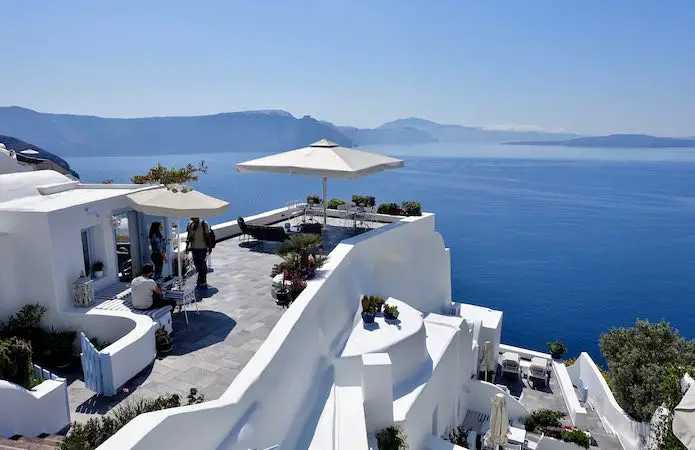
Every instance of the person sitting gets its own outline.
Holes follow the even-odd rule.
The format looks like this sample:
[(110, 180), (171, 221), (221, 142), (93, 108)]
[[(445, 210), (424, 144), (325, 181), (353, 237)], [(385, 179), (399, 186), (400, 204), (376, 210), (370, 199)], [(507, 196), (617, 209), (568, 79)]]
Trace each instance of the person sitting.
[(139, 310), (147, 310), (156, 309), (162, 307), (169, 306), (173, 309), (178, 305), (175, 299), (165, 299), (162, 290), (152, 278), (154, 271), (154, 266), (150, 263), (145, 263), (142, 268), (141, 274), (131, 281), (131, 295), (133, 307)]

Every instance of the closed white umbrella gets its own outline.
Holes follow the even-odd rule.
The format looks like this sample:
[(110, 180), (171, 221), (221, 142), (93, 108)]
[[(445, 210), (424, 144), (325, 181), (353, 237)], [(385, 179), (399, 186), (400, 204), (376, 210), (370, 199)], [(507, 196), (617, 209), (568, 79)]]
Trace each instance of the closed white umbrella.
[(674, 435), (684, 444), (686, 448), (691, 449), (695, 448), (695, 384), (692, 384), (688, 389), (678, 405), (674, 408), (672, 428)]
[(323, 139), (307, 147), (272, 155), (240, 163), (236, 167), (238, 172), (295, 174), (321, 177), (323, 184), (324, 224), (326, 223), (326, 188), (327, 178), (353, 179), (385, 170), (403, 167), (404, 164), (402, 160), (349, 148), (342, 147), (331, 141)]
[(508, 443), (507, 435), (510, 429), (505, 397), (502, 393), (498, 393), (491, 399), (492, 407), (490, 418), (490, 428), (484, 438), (486, 446), (504, 446)]
[[(169, 186), (145, 190), (129, 194), (127, 197), (134, 209), (145, 214), (150, 215), (180, 218), (185, 217), (201, 217), (214, 216), (225, 213), (229, 204), (225, 201), (201, 193), (187, 186), (173, 185)], [(178, 227), (177, 240), (177, 246), (179, 287), (182, 280), (181, 244), (180, 237), (182, 228)]]
[(39, 154), (39, 152), (35, 150), (31, 149), (27, 149), (19, 152), (19, 153), (27, 155), (35, 155)]

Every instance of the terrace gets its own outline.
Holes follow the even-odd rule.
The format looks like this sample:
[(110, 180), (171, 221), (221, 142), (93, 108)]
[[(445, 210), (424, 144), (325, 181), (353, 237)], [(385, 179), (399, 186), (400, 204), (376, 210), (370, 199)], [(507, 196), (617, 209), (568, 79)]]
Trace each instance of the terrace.
[[(190, 328), (186, 324), (183, 312), (173, 314), (174, 350), (163, 358), (157, 358), (154, 363), (129, 381), (115, 397), (98, 397), (84, 385), (80, 372), (69, 376), (68, 396), (73, 420), (85, 421), (92, 417), (105, 414), (127, 398), (152, 397), (167, 393), (178, 394), (185, 398), (190, 388), (196, 387), (209, 400), (218, 399), (259, 348), (285, 311), (271, 296), (271, 268), (282, 259), (274, 253), (280, 244), (269, 242), (261, 244), (256, 241), (242, 242), (239, 235), (225, 236), (218, 232), (221, 239), (212, 255), (213, 271), (208, 277), (210, 288), (199, 299), (200, 314), (189, 311)], [(369, 229), (352, 227), (350, 222), (336, 217), (329, 217), (327, 227), (323, 231), (323, 253), (327, 255), (343, 240), (364, 232)], [(266, 213), (269, 219), (247, 218), (247, 222), (281, 225), (288, 222), (284, 212), (277, 211)], [(379, 228), (387, 223), (377, 221), (368, 223), (373, 228)], [(302, 220), (299, 216), (288, 221), (295, 225)]]

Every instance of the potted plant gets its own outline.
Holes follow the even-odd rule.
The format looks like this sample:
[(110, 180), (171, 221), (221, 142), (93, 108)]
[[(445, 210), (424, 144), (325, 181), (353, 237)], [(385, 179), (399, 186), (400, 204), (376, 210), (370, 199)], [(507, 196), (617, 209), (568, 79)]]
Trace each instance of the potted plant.
[(387, 320), (395, 320), (399, 317), (399, 312), (397, 306), (393, 305), (384, 304), (383, 315), (384, 313), (384, 318)]
[(286, 278), (289, 278), (287, 271), (286, 271), (280, 284), (274, 291), (276, 299), (276, 303), (279, 305), (284, 306), (288, 305), (290, 303), (291, 297), (290, 291), (286, 283)]
[(376, 433), (377, 447), (380, 450), (404, 450), (409, 448), (405, 434), (400, 426), (391, 426), (381, 430)]
[(362, 309), (361, 316), (364, 323), (367, 324), (374, 323), (375, 316), (376, 312), (376, 305), (371, 296), (363, 296), (361, 301)]
[(300, 295), (302, 291), (306, 288), (307, 284), (302, 278), (298, 277), (293, 277), (290, 283), (290, 287), (289, 288), (292, 300), (293, 301)]
[(307, 203), (310, 205), (317, 205), (321, 203), (321, 199), (320, 196), (316, 195), (310, 195), (308, 196), (307, 197)]
[(101, 278), (103, 275), (103, 270), (104, 266), (103, 262), (99, 261), (96, 261), (92, 266), (92, 271), (95, 278)]
[(567, 352), (567, 347), (563, 342), (559, 340), (552, 341), (547, 344), (548, 351), (550, 352), (553, 359), (561, 359), (563, 355)]
[(173, 343), (171, 338), (168, 332), (163, 328), (159, 328), (155, 333), (155, 337), (156, 349), (159, 354), (166, 354), (172, 351), (173, 347)]

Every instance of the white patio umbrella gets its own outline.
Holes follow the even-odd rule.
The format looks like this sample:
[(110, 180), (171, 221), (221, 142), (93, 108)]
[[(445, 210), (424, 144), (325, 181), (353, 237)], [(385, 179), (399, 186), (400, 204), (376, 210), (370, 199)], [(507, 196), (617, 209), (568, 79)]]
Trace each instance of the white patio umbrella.
[(326, 209), (327, 178), (353, 179), (386, 170), (405, 166), (402, 160), (349, 148), (342, 147), (330, 140), (322, 139), (306, 147), (248, 161), (237, 164), (236, 168), (238, 172), (276, 173), (305, 175), (310, 176), (321, 176), (323, 184), (323, 202), (324, 224), (328, 221)]
[(692, 384), (688, 389), (678, 405), (674, 409), (673, 416), (672, 429), (675, 436), (684, 444), (686, 448), (691, 449), (695, 448), (695, 384)]
[[(145, 214), (158, 216), (173, 217), (179, 221), (183, 217), (200, 217), (215, 216), (227, 212), (228, 202), (201, 193), (187, 186), (172, 185), (169, 186), (145, 190), (129, 194), (127, 197), (134, 209)], [(178, 227), (177, 241), (178, 271), (179, 286), (181, 286), (182, 277), (181, 246), (181, 228)]]
[(484, 437), (485, 445), (490, 447), (497, 446), (504, 446), (508, 443), (507, 436), (510, 429), (505, 397), (502, 393), (497, 393), (491, 400), (493, 406), (492, 407), (490, 418), (490, 428), (486, 433)]

